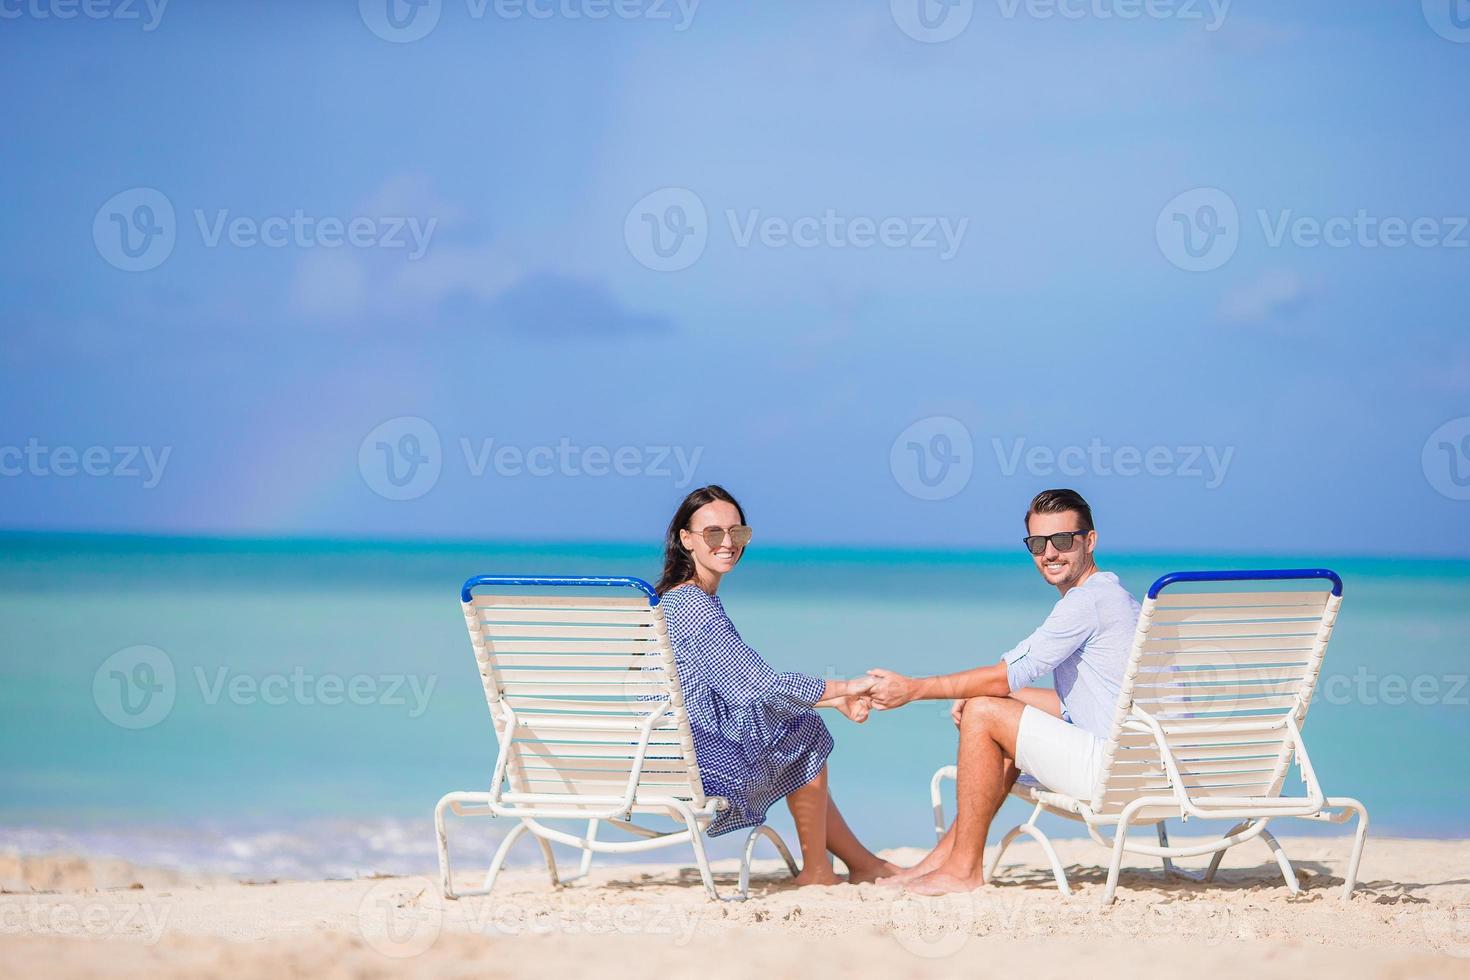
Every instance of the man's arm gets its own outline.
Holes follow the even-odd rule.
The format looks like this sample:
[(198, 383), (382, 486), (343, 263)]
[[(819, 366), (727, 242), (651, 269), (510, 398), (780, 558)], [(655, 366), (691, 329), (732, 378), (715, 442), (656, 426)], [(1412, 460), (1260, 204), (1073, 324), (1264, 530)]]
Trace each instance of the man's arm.
[(867, 673), (876, 680), (870, 694), (874, 707), (883, 710), (895, 708), (914, 700), (960, 699), (984, 696), (1004, 697), (1011, 693), (1006, 662), (1002, 660), (996, 664), (955, 673), (922, 678), (912, 678), (883, 669), (872, 669)]
[(983, 696), (1004, 697), (1024, 688), (1051, 671), (1081, 648), (1098, 626), (1095, 605), (1078, 595), (1060, 600), (1044, 623), (1022, 642), (1006, 653), (1001, 661), (993, 665), (956, 673), (926, 678), (911, 678), (881, 669), (869, 670), (869, 675), (878, 679), (871, 693), (873, 706), (882, 710), (891, 709), (918, 699), (962, 699)]

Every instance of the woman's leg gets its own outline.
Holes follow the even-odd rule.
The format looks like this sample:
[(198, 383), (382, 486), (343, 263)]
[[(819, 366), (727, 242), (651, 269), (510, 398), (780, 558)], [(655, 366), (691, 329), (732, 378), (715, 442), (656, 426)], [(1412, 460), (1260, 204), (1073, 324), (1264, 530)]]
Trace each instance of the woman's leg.
[(786, 801), (795, 823), (802, 857), (802, 869), (795, 880), (798, 885), (837, 884), (843, 880), (836, 875), (828, 855), (827, 839), (830, 798), (828, 792), (827, 769), (825, 764), (818, 774), (806, 784), (788, 795)]
[(827, 848), (845, 863), (849, 871), (849, 881), (854, 884), (874, 881), (881, 877), (897, 873), (900, 868), (878, 857), (861, 844), (847, 824), (829, 793), (827, 821)]

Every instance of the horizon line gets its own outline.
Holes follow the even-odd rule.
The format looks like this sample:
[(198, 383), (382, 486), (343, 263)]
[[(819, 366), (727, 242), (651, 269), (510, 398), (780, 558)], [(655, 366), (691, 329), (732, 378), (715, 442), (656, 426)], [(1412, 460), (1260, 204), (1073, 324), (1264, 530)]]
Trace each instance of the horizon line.
[[(101, 530), (0, 528), (0, 540), (66, 540), (126, 543), (157, 542), (258, 546), (309, 544), (361, 548), (377, 547), (469, 550), (479, 547), (521, 550), (544, 549), (558, 550), (579, 547), (657, 552), (662, 542), (579, 539), (485, 538), (449, 538), (434, 536), (365, 536), (318, 534), (193, 533)], [(1008, 555), (1029, 558), (1021, 547), (988, 546), (948, 547), (937, 545), (898, 545), (887, 543), (829, 544), (793, 541), (762, 543), (759, 550), (777, 552), (818, 552), (830, 555), (886, 555), (960, 560), (967, 557)], [(1191, 557), (1218, 559), (1267, 559), (1298, 558), (1313, 562), (1307, 552), (1227, 550), (1103, 550), (1103, 555), (1115, 554), (1122, 558)], [(1406, 553), (1336, 552), (1328, 558), (1357, 561), (1396, 561), (1470, 566), (1470, 558)]]

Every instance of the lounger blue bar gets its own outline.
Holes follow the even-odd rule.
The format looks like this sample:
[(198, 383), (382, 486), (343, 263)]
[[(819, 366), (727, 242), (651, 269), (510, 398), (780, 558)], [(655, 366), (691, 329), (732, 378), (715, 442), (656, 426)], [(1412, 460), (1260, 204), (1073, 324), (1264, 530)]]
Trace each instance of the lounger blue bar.
[(612, 587), (625, 586), (635, 588), (647, 595), (650, 607), (658, 605), (659, 598), (653, 587), (644, 580), (634, 577), (604, 576), (535, 576), (513, 575), (479, 575), (466, 580), (461, 590), (462, 602), (470, 602), (473, 588), (480, 586), (509, 586)]
[(1235, 581), (1324, 579), (1332, 582), (1332, 594), (1340, 597), (1343, 592), (1342, 581), (1336, 573), (1328, 569), (1318, 568), (1301, 569), (1229, 570), (1225, 571), (1186, 571), (1169, 573), (1157, 579), (1150, 587), (1147, 594), (1148, 598), (1153, 599), (1167, 586), (1182, 582), (1231, 582)]

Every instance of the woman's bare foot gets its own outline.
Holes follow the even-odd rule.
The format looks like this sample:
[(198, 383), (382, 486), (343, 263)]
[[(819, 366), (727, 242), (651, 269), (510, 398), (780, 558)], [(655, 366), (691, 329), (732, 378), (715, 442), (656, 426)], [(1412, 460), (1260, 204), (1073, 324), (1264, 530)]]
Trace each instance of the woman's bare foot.
[(794, 877), (794, 884), (798, 887), (802, 887), (818, 885), (825, 886), (843, 884), (847, 879), (843, 876), (837, 875), (829, 863), (824, 867), (803, 868), (801, 872)]
[(859, 867), (850, 868), (848, 879), (852, 884), (859, 884), (876, 882), (882, 879), (886, 880), (900, 873), (903, 869), (887, 861), (879, 859), (872, 864)]
[(907, 882), (904, 886), (906, 891), (919, 895), (934, 896), (955, 893), (971, 892), (985, 884), (983, 877), (978, 868), (969, 876), (956, 875), (942, 868)]

